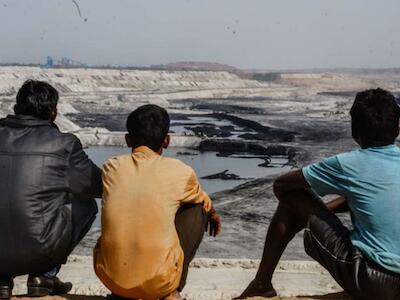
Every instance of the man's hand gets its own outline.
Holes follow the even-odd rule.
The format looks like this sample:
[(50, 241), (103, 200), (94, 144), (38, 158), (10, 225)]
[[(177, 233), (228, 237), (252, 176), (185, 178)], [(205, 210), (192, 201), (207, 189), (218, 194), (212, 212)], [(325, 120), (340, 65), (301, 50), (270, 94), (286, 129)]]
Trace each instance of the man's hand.
[(208, 231), (210, 235), (211, 236), (215, 237), (220, 233), (221, 229), (221, 219), (220, 217), (214, 208), (212, 208), (208, 215), (208, 218), (205, 230), (206, 232)]
[(327, 203), (326, 204), (329, 210), (336, 214), (339, 213), (347, 212), (350, 210), (348, 204), (347, 200), (343, 197), (339, 197), (332, 200)]

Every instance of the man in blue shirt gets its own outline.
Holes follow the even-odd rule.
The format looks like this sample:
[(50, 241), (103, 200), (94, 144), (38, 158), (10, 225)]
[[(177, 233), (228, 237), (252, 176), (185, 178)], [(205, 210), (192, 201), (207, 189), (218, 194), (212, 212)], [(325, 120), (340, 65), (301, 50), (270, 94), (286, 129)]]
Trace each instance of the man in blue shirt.
[[(272, 276), (279, 260), (288, 243), (297, 232), (305, 228), (304, 241), (306, 253), (326, 268), (344, 290), (356, 299), (400, 299), (400, 149), (394, 144), (399, 132), (400, 109), (391, 93), (379, 88), (358, 93), (350, 111), (352, 122), (352, 136), (361, 148), (352, 152), (340, 154), (304, 168), (281, 176), (274, 182), (274, 192), (279, 201), (279, 205), (268, 230), (263, 256), (257, 275), (238, 299), (254, 296), (271, 297), (277, 295), (271, 283)], [(353, 230), (346, 229), (335, 213), (350, 211), (352, 219)], [(338, 195), (339, 197), (325, 204), (319, 196)]]

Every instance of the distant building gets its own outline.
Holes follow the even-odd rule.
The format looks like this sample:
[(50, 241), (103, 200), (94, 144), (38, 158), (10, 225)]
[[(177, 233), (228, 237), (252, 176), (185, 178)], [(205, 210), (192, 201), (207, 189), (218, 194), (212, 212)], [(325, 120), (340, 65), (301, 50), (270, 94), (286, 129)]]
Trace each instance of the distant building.
[(46, 60), (47, 60), (46, 64), (42, 65), (40, 65), (42, 69), (43, 68), (52, 68), (53, 66), (53, 58), (51, 56), (47, 56)]

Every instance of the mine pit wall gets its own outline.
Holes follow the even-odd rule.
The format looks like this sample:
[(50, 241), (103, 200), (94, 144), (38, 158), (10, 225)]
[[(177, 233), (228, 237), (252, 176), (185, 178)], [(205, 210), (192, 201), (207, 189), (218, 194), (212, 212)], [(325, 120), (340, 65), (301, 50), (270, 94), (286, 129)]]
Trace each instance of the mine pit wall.
[[(125, 136), (126, 132), (110, 132), (100, 128), (97, 129), (81, 130), (77, 132), (70, 132), (77, 136), (81, 141), (84, 147), (95, 146), (115, 146), (126, 147)], [(176, 147), (192, 149), (198, 149), (202, 139), (198, 137), (193, 136), (189, 136), (173, 135), (172, 133), (170, 147)]]
[[(168, 99), (176, 99), (214, 97), (226, 97), (234, 95), (245, 95), (258, 94), (260, 90), (271, 88), (269, 84), (241, 78), (237, 75), (229, 72), (197, 71), (118, 70), (112, 69), (44, 69), (36, 67), (9, 66), (11, 67), (0, 67), (0, 118), (13, 113), (12, 108), (15, 102), (15, 94), (25, 80), (32, 79), (47, 81), (56, 87), (60, 91), (59, 115), (56, 121), (61, 131), (74, 133), (80, 138), (85, 146), (96, 145), (108, 145), (121, 146), (125, 145), (124, 132), (111, 132), (103, 128), (82, 128), (67, 118), (67, 113), (84, 113), (77, 110), (76, 102), (86, 103), (90, 109), (93, 101), (105, 109), (116, 107), (133, 109), (145, 103), (152, 103), (164, 106), (169, 106)], [(171, 146), (176, 147), (196, 148), (200, 145), (201, 139), (196, 137), (188, 136), (173, 136)], [(107, 106), (104, 102), (111, 102)]]
[(100, 69), (42, 69), (38, 67), (0, 67), (0, 95), (13, 95), (25, 80), (32, 79), (47, 81), (54, 85), (62, 94), (87, 93), (99, 93), (137, 92), (141, 93), (150, 92), (170, 92), (215, 89), (257, 88), (266, 86), (265, 84), (252, 80), (245, 80), (232, 73), (226, 72), (200, 71), (159, 71)]

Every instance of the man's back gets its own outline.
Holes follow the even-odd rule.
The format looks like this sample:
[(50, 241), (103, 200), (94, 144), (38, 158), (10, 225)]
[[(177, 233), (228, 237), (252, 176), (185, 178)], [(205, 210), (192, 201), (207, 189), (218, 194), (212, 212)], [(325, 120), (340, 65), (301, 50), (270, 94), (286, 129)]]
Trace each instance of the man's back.
[(354, 151), (336, 156), (306, 168), (303, 172), (308, 181), (313, 183), (313, 188), (321, 195), (335, 193), (346, 197), (351, 211), (354, 229), (351, 237), (353, 244), (363, 252), (366, 256), (379, 265), (387, 269), (400, 274), (400, 239), (396, 238), (400, 233), (400, 220), (398, 215), (400, 211), (400, 149), (394, 145), (380, 147), (373, 147)]
[(113, 292), (121, 296), (143, 298), (155, 298), (164, 296), (175, 290), (179, 283), (183, 260), (183, 254), (175, 227), (175, 216), (178, 209), (183, 203), (203, 203), (206, 210), (210, 210), (211, 202), (207, 195), (202, 190), (197, 181), (194, 171), (178, 160), (162, 157), (150, 149), (142, 146), (135, 149), (132, 154), (111, 159), (103, 166), (103, 181), (104, 187), (102, 221), (102, 235), (99, 246), (95, 252), (95, 267), (97, 275)]
[[(80, 188), (91, 181), (93, 174), (88, 174), (88, 161), (82, 161), (79, 150), (81, 146), (79, 140), (71, 134), (62, 134), (51, 122), (30, 117), (31, 116), (10, 116), (0, 121), (0, 191), (0, 254), (0, 272), (9, 275), (27, 274), (34, 272), (47, 271), (54, 266), (62, 263), (69, 246), (71, 238), (71, 218), (68, 210), (64, 208), (69, 194), (85, 192)], [(86, 168), (86, 174), (78, 173)]]

